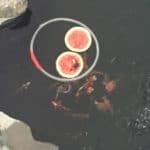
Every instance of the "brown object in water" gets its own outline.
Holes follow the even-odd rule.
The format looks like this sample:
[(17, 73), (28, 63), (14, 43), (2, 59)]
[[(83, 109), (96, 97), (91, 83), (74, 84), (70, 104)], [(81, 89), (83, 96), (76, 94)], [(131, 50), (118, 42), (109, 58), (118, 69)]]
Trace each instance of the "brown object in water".
[(70, 108), (67, 107), (63, 105), (61, 101), (53, 100), (52, 99), (51, 103), (56, 110), (69, 111), (70, 111)]
[(107, 92), (111, 92), (114, 91), (115, 87), (116, 89), (116, 81), (115, 80), (112, 80), (108, 81), (104, 81), (103, 84), (105, 88), (105, 89)]
[(82, 56), (84, 64), (84, 69), (87, 70), (89, 68), (88, 63), (88, 55), (87, 54), (83, 54)]
[(103, 97), (103, 101), (102, 102), (98, 101), (95, 101), (96, 108), (99, 110), (105, 111), (106, 112), (107, 111), (111, 111), (112, 113), (112, 109), (113, 107), (110, 101), (111, 100), (109, 100), (105, 97)]
[(86, 91), (88, 95), (92, 94), (93, 93), (95, 89), (92, 87), (88, 87)]
[(90, 94), (94, 92), (94, 86), (93, 88), (94, 83), (97, 79), (96, 75), (90, 75), (85, 82), (77, 91), (75, 95), (77, 97), (78, 97), (83, 93), (85, 92), (86, 94)]

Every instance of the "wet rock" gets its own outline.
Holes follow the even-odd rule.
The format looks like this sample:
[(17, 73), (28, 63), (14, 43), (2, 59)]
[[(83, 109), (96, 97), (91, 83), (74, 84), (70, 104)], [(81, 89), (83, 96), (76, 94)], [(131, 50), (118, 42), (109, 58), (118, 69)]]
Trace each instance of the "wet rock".
[(141, 100), (142, 102), (139, 110), (135, 116), (130, 122), (129, 120), (128, 127), (132, 129), (132, 133), (137, 134), (138, 134), (142, 135), (146, 133), (150, 133), (150, 77), (148, 76), (149, 77), (145, 77), (144, 82), (142, 84), (141, 90), (143, 90), (142, 95), (142, 100)]
[(33, 139), (30, 127), (24, 123), (18, 120), (12, 118), (8, 116), (2, 112), (0, 112), (0, 150), (20, 150), (58, 150), (58, 148), (57, 146), (50, 143), (45, 143), (38, 141), (37, 141)]
[(26, 0), (0, 0), (0, 25), (4, 23), (8, 22), (23, 14), (26, 10), (28, 6), (28, 1)]
[(129, 122), (129, 124), (128, 124), (134, 134), (138, 134), (143, 135), (145, 133), (146, 133), (150, 132), (150, 106), (148, 107), (142, 108), (144, 109), (140, 112), (138, 114), (136, 118)]

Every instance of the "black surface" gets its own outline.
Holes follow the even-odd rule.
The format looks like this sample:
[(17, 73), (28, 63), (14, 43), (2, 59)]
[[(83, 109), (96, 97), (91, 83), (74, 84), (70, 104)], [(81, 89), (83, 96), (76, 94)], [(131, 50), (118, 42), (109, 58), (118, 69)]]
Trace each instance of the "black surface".
[[(0, 30), (0, 96), (0, 104), (1, 110), (16, 118), (20, 119), (28, 123), (32, 127), (33, 135), (38, 139), (53, 142), (62, 147), (62, 149), (79, 149), (82, 140), (79, 142), (75, 143), (64, 138), (64, 133), (68, 130), (88, 130), (90, 135), (85, 143), (90, 143), (98, 150), (138, 150), (140, 146), (146, 144), (149, 139), (149, 135), (143, 136), (130, 141), (130, 136), (126, 128), (126, 124), (128, 119), (132, 113), (132, 109), (138, 100), (137, 95), (137, 89), (141, 79), (145, 73), (149, 73), (150, 55), (150, 41), (150, 0), (101, 0), (81, 0), (83, 1), (71, 0), (46, 0), (42, 1), (38, 0), (33, 0), (29, 2), (29, 7), (32, 12), (32, 16), (27, 15), (24, 23), (20, 23), (10, 28), (4, 28)], [(58, 116), (50, 111), (49, 103), (53, 94), (48, 91), (48, 88), (52, 82), (35, 69), (29, 57), (29, 47), (31, 36), (39, 25), (40, 24), (47, 20), (56, 17), (70, 17), (81, 21), (88, 25), (96, 34), (100, 42), (101, 50), (101, 56), (97, 66), (97, 69), (104, 71), (113, 76), (120, 79), (119, 86), (116, 92), (111, 97), (114, 107), (114, 116), (103, 114), (94, 117), (88, 122), (78, 122), (64, 123), (65, 121), (63, 117)], [(16, 94), (16, 90), (27, 81), (31, 81), (31, 85), (28, 90)], [(111, 65), (111, 61), (116, 56), (116, 60)]]

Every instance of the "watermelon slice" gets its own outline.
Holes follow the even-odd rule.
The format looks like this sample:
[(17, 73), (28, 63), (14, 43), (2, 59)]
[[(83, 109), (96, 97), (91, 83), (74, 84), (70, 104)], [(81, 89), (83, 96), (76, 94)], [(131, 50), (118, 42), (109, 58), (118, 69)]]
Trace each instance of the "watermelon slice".
[(90, 35), (89, 31), (85, 28), (77, 26), (78, 27), (73, 27), (67, 31), (66, 35), (65, 36), (65, 43), (68, 49), (69, 49), (76, 52), (84, 52), (88, 50), (91, 45), (92, 41), (91, 35)]
[(83, 61), (82, 57), (78, 54), (74, 52), (63, 52), (63, 53), (59, 55), (56, 61), (56, 69), (60, 76), (61, 75), (63, 77), (68, 78), (72, 78), (77, 76), (82, 72), (83, 68), (84, 64), (83, 66)]

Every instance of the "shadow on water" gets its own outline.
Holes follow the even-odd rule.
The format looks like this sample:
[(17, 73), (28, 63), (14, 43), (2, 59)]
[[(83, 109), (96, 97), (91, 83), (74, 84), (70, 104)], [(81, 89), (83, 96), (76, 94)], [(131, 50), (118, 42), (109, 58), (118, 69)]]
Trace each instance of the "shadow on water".
[(22, 28), (30, 24), (30, 20), (32, 15), (32, 11), (29, 9), (27, 9), (26, 13), (21, 16), (20, 15), (20, 19), (19, 17), (17, 21), (16, 19), (16, 23), (15, 21), (14, 24), (9, 28), (12, 29), (17, 29)]
[(32, 15), (32, 11), (30, 9), (26, 9), (28, 10), (22, 15), (16, 18), (10, 22), (7, 23), (1, 26), (0, 25), (0, 30), (7, 28), (12, 29), (13, 30), (22, 28), (30, 24), (30, 20)]

